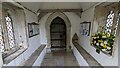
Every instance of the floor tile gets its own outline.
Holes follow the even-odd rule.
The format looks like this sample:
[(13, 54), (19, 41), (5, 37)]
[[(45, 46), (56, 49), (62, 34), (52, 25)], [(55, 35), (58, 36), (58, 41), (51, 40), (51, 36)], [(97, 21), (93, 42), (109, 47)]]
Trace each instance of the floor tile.
[(57, 51), (52, 51), (51, 53), (47, 53), (41, 65), (42, 66), (79, 66), (75, 57), (72, 52), (68, 52), (61, 50), (63, 51), (59, 50)]

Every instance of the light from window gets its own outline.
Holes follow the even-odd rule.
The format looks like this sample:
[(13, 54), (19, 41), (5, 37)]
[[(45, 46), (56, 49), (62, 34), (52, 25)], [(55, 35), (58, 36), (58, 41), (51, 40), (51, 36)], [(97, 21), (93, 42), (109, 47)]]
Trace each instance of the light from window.
[(112, 30), (113, 21), (114, 17), (114, 12), (112, 11), (110, 11), (110, 13), (107, 17), (107, 22), (105, 26), (105, 32), (111, 34)]
[(114, 35), (115, 37), (116, 33), (119, 21), (120, 17), (120, 11), (118, 14), (116, 23), (114, 29)]
[(3, 39), (2, 28), (1, 23), (0, 26), (0, 51), (2, 52), (6, 51), (4, 50), (4, 46)]
[(9, 43), (9, 47), (12, 48), (15, 46), (15, 43), (13, 30), (12, 19), (8, 16), (5, 17), (6, 22), (7, 32)]

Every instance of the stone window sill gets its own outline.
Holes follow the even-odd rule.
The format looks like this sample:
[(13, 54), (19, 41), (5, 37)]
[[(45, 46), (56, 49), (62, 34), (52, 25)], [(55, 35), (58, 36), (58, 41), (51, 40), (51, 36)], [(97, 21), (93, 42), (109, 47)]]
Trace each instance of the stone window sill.
[(3, 59), (3, 63), (6, 64), (7, 64), (16, 58), (25, 51), (26, 51), (27, 48), (24, 48), (22, 47), (20, 48), (16, 51), (5, 58)]

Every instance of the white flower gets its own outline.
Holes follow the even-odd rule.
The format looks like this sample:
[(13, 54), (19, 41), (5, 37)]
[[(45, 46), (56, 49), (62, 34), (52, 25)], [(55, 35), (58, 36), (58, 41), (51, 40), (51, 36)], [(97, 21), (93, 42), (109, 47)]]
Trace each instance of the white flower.
[(106, 38), (106, 36), (102, 36), (102, 38)]
[(99, 43), (96, 43), (97, 46), (99, 46)]
[(92, 37), (95, 39), (96, 39), (96, 37)]
[(104, 41), (104, 44), (107, 44), (107, 41)]
[(94, 45), (96, 42), (97, 41), (94, 41)]
[(108, 49), (102, 49), (102, 51), (106, 51)]
[(112, 49), (110, 48), (112, 47), (107, 47), (108, 50)]
[(105, 44), (101, 43), (100, 45), (103, 46)]

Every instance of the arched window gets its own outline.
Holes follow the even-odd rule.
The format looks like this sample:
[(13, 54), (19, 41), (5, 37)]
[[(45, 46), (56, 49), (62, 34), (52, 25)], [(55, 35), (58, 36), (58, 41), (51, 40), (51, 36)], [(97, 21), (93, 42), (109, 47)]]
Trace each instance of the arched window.
[[(112, 3), (112, 4), (108, 6), (107, 4), (105, 7), (105, 2), (104, 4), (96, 6), (95, 11), (95, 23), (98, 23), (96, 24), (98, 25), (93, 27), (93, 32), (94, 32), (92, 36), (92, 40), (91, 45), (95, 46), (95, 47), (100, 50), (97, 52), (100, 53), (99, 51), (101, 51), (106, 54), (109, 55), (113, 55), (114, 51), (115, 53), (116, 48), (115, 46), (117, 45), (118, 41), (117, 36), (118, 38), (118, 31), (117, 27), (118, 29), (118, 24), (120, 21), (120, 12), (119, 8), (118, 10), (119, 6), (118, 7), (119, 3)], [(94, 29), (94, 27), (96, 28), (98, 29)], [(102, 12), (99, 12), (100, 11)]]
[(5, 24), (6, 23), (7, 32), (8, 38), (9, 47), (10, 49), (14, 48), (15, 44), (14, 36), (13, 27), (12, 19), (9, 15), (5, 17), (5, 22), (6, 20)]
[(118, 25), (120, 18), (120, 12), (118, 12), (117, 18), (114, 28), (114, 37), (116, 34)]
[[(3, 59), (1, 60), (0, 61), (1, 62), (3, 62), (3, 64), (7, 64), (17, 57), (19, 55), (23, 53), (27, 48), (28, 47), (27, 42), (26, 26), (25, 25), (25, 16), (23, 8), (16, 6), (11, 7), (8, 5), (12, 5), (13, 4), (5, 3), (4, 2), (2, 9), (2, 20), (0, 20), (0, 59)], [(17, 11), (14, 11), (15, 10)]]
[[(120, 17), (120, 12), (118, 12), (118, 14), (116, 16), (116, 21), (114, 23), (114, 17), (115, 19), (114, 12), (112, 11), (110, 11), (110, 13), (107, 17), (107, 22), (105, 26), (105, 32), (110, 34), (113, 34), (115, 37), (117, 29)], [(113, 29), (113, 33), (112, 33), (112, 29)]]
[(113, 23), (114, 17), (114, 12), (112, 11), (111, 10), (107, 17), (107, 22), (105, 26), (105, 32), (111, 34), (112, 30)]
[(5, 51), (4, 43), (3, 38), (3, 34), (1, 22), (0, 20), (0, 51), (3, 52)]
[(14, 30), (13, 26), (12, 17), (11, 18), (8, 12), (7, 15), (3, 16), (4, 19), (5, 20), (0, 23), (0, 50), (2, 53), (3, 58), (5, 58), (14, 52), (19, 48), (15, 47), (15, 41)]

